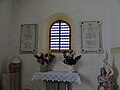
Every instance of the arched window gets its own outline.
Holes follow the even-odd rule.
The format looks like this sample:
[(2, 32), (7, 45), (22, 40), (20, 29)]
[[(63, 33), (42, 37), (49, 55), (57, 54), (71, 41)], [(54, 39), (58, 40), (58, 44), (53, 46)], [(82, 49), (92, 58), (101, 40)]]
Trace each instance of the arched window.
[(66, 50), (66, 51), (71, 49), (71, 29), (70, 25), (66, 22), (62, 20), (58, 20), (52, 24), (50, 28), (50, 30), (49, 37), (50, 35), (49, 40), (49, 49), (50, 51), (61, 52)]

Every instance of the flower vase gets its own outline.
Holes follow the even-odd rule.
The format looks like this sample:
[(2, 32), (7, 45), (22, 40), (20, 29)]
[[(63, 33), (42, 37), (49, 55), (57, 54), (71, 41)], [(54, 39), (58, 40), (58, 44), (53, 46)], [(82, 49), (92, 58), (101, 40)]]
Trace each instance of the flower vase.
[(40, 72), (47, 72), (47, 66), (45, 65), (40, 65)]
[(71, 73), (75, 71), (74, 66), (75, 65), (69, 65), (69, 73)]

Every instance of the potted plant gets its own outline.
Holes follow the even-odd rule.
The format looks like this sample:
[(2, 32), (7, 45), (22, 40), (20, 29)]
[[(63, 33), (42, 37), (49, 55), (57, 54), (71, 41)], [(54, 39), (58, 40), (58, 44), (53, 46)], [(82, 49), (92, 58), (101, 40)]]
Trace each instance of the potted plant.
[(50, 53), (40, 53), (40, 55), (37, 55), (35, 52), (34, 57), (38, 60), (36, 61), (42, 65), (40, 65), (41, 67), (41, 71), (47, 71), (48, 64), (51, 62), (52, 62), (52, 61), (55, 57), (56, 56)]
[(63, 53), (64, 61), (63, 59), (64, 64), (70, 65), (69, 66), (70, 72), (76, 71), (73, 69), (73, 67), (78, 61), (81, 57), (81, 55), (79, 55), (75, 57), (74, 56), (75, 52), (74, 54), (73, 50), (69, 50), (71, 51), (66, 52), (68, 51), (64, 51)]

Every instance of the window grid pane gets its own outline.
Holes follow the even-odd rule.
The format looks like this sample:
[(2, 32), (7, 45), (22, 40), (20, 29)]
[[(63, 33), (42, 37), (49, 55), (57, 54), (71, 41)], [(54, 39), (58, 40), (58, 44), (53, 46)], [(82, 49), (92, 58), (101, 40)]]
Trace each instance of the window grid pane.
[(58, 21), (54, 23), (51, 27), (50, 32), (50, 43), (49, 41), (50, 45), (50, 48), (49, 46), (50, 50), (59, 50), (57, 51), (64, 50), (69, 50), (71, 46), (70, 45), (71, 34), (70, 33), (70, 26), (65, 22), (61, 20), (58, 20)]

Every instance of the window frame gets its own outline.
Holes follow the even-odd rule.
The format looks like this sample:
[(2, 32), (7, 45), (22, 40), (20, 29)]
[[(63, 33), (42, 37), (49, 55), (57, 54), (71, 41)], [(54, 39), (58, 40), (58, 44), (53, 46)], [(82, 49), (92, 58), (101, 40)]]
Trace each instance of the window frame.
[[(71, 31), (71, 27), (69, 23), (64, 20), (57, 20), (50, 25), (49, 34), (49, 51), (52, 52), (60, 53), (64, 51), (68, 51), (71, 50), (71, 36), (72, 38)], [(67, 50), (62, 49), (62, 51), (59, 46), (59, 50), (52, 50), (50, 49), (51, 45), (51, 29), (54, 24), (58, 22), (62, 22), (66, 23), (69, 27), (69, 33), (68, 37), (70, 38), (69, 41), (69, 49)], [(60, 32), (60, 28), (58, 31)], [(60, 34), (59, 32), (59, 36), (60, 38)], [(60, 43), (60, 39), (59, 42)], [(60, 27), (60, 26), (59, 25), (59, 27)], [(59, 45), (60, 45), (61, 44), (59, 44)]]

